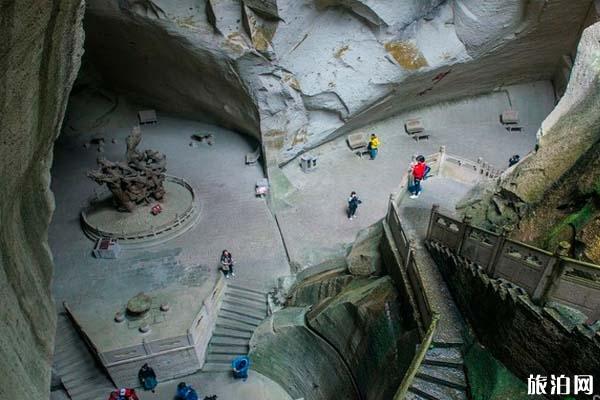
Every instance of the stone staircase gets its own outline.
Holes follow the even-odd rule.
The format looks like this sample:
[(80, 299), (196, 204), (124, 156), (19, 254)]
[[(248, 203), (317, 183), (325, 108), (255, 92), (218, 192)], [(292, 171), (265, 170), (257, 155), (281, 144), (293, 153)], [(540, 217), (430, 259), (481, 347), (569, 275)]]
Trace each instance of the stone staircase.
[(464, 362), (461, 350), (462, 343), (451, 344), (447, 343), (434, 343), (432, 347), (428, 350), (405, 399), (408, 400), (468, 400), (467, 392), (468, 388), (464, 368)]
[(228, 284), (218, 316), (213, 334), (207, 350), (206, 360), (202, 372), (219, 372), (231, 370), (231, 363), (234, 358), (241, 355), (247, 355), (249, 350), (249, 341), (255, 329), (268, 315), (267, 294), (259, 290), (244, 287), (233, 284)]
[(59, 377), (66, 392), (71, 400), (95, 400), (108, 398), (110, 393), (115, 387), (102, 368), (96, 361), (66, 313), (59, 313), (57, 319), (57, 327), (55, 347), (53, 361), (53, 369)]

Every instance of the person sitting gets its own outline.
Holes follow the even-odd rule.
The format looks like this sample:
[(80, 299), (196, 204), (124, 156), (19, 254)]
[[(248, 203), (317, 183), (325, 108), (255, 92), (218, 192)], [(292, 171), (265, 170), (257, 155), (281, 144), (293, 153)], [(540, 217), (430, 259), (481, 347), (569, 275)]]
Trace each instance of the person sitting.
[(198, 400), (199, 398), (198, 394), (197, 393), (191, 386), (192, 385), (187, 385), (185, 382), (181, 382), (177, 385), (177, 389), (175, 399), (178, 400)]
[(248, 372), (250, 365), (250, 359), (246, 356), (241, 356), (236, 358), (232, 361), (232, 365), (233, 375), (235, 379), (243, 379), (243, 381), (246, 381), (248, 377)]
[(229, 279), (230, 276), (235, 278), (234, 267), (233, 269), (234, 263), (231, 253), (227, 250), (223, 250), (220, 261), (221, 265), (221, 269), (225, 277), (225, 278)]
[(368, 146), (369, 153), (371, 161), (372, 160), (376, 158), (380, 144), (378, 137), (374, 134), (371, 134), (370, 140)]
[(514, 154), (509, 160), (509, 168), (516, 164), (520, 161), (520, 156), (518, 154)]
[(128, 388), (122, 388), (111, 392), (110, 397), (109, 395), (109, 400), (139, 400), (139, 399), (134, 389)]
[(157, 379), (154, 370), (145, 363), (141, 368), (138, 374), (138, 377), (141, 383), (145, 390), (151, 390), (154, 394), (157, 383)]

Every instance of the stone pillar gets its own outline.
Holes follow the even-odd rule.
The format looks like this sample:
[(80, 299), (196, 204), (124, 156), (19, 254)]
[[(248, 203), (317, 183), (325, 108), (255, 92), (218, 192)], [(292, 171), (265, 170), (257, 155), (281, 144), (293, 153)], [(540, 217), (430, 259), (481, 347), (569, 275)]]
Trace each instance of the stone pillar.
[(493, 250), (492, 255), (488, 264), (486, 267), (486, 271), (490, 277), (495, 278), (496, 276), (495, 272), (497, 263), (501, 257), (503, 248), (506, 240), (513, 228), (505, 225), (502, 229), (502, 233), (498, 237), (497, 242)]
[(543, 307), (552, 294), (564, 272), (564, 264), (562, 260), (563, 257), (567, 257), (569, 253), (571, 245), (567, 242), (561, 241), (554, 254), (554, 256), (548, 263), (545, 268), (541, 278), (536, 287), (532, 296), (532, 300), (538, 305)]
[(430, 240), (431, 238), (431, 234), (433, 226), (435, 222), (435, 215), (439, 210), (439, 204), (433, 204), (432, 207), (428, 226), (427, 233), (425, 238), (426, 240)]
[(467, 238), (470, 229), (470, 225), (472, 220), (472, 216), (465, 215), (462, 222), (461, 230), (460, 235), (461, 235), (461, 239), (457, 246), (456, 255), (460, 257), (463, 246), (463, 245)]
[(442, 167), (446, 157), (446, 146), (442, 145), (441, 147), (440, 145), (438, 163), (437, 174), (440, 175), (441, 173)]

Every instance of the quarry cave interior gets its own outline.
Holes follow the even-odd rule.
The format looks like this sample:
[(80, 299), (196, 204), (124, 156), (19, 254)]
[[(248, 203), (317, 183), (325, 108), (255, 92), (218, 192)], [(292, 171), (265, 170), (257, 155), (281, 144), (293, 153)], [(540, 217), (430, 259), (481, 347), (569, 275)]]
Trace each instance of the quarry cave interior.
[[(451, 400), (600, 399), (600, 343), (600, 0), (2, 0), (0, 7), (0, 289), (0, 399), (227, 400)], [(139, 371), (145, 363), (155, 371), (151, 381)]]

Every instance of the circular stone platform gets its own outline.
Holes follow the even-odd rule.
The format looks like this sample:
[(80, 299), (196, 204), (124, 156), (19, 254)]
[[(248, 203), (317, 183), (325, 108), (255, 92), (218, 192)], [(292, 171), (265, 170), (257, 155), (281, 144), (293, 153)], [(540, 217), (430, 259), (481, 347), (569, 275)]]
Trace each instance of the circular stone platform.
[[(138, 248), (151, 246), (171, 239), (180, 235), (191, 228), (197, 222), (199, 215), (199, 205), (193, 189), (184, 179), (166, 175), (164, 186), (166, 194), (162, 200), (145, 205), (140, 205), (132, 212), (120, 212), (115, 208), (111, 193), (107, 191), (100, 196), (81, 212), (81, 219), (84, 232), (90, 239), (109, 238), (117, 240), (120, 246), (128, 248)], [(161, 204), (163, 211), (157, 215), (151, 214), (151, 207), (156, 204)]]

